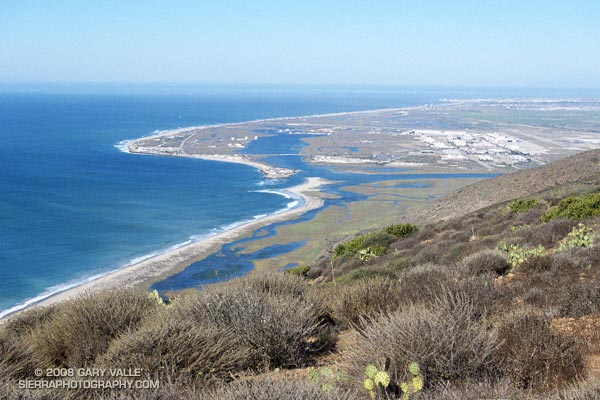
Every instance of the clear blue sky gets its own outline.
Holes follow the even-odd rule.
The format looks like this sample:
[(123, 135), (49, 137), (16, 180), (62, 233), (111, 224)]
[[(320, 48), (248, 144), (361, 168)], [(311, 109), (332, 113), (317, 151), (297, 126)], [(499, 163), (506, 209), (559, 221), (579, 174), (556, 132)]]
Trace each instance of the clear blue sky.
[(600, 0), (527, 0), (381, 1), (273, 0), (269, 1), (197, 0), (176, 1), (108, 0), (0, 0), (0, 82), (105, 82), (343, 84), (444, 85), (497, 86), (600, 87)]

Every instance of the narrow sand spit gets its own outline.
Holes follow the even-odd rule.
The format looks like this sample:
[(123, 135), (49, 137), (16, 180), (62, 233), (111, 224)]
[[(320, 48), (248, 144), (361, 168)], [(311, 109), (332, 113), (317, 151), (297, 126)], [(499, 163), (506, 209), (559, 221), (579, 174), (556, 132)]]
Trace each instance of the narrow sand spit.
[[(303, 199), (299, 206), (254, 220), (182, 247), (144, 260), (115, 271), (80, 285), (52, 295), (31, 305), (27, 308), (49, 305), (79, 296), (85, 293), (116, 288), (127, 288), (146, 284), (179, 271), (192, 263), (203, 259), (217, 250), (223, 245), (269, 224), (286, 220), (299, 216), (310, 210), (320, 208), (323, 204), (323, 199), (310, 193), (318, 191), (319, 187), (330, 182), (321, 178), (311, 177), (302, 184), (285, 190)], [(19, 310), (5, 317), (12, 315), (23, 310)]]

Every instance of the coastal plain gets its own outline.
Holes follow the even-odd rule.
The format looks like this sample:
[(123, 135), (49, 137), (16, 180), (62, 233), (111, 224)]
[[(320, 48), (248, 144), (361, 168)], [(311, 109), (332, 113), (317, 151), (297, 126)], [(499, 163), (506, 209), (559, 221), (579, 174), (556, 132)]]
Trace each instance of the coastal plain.
[(245, 123), (216, 125), (163, 132), (131, 142), (128, 147), (132, 152), (176, 156), (196, 157), (217, 160), (246, 163), (259, 168), (270, 178), (285, 178), (296, 172), (267, 165), (261, 159), (282, 153), (250, 153), (245, 150), (260, 138), (272, 136), (301, 135), (304, 145), (300, 154), (310, 163), (345, 166), (355, 170), (376, 166), (404, 168), (421, 172), (428, 171), (444, 172), (481, 171), (506, 173), (518, 169), (534, 167), (579, 152), (596, 148), (600, 142), (598, 133), (600, 102), (574, 99), (486, 99), (482, 100), (448, 100), (440, 103), (414, 107), (252, 121)]

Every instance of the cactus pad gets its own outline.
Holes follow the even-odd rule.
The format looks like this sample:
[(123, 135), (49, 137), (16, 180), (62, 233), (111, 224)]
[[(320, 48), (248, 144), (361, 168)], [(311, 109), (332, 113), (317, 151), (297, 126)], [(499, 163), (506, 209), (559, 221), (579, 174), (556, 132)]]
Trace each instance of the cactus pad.
[(328, 367), (323, 367), (320, 369), (320, 373), (322, 377), (329, 379), (332, 379), (336, 376), (335, 375), (332, 369)]
[(384, 387), (385, 388), (387, 388), (390, 382), (390, 377), (388, 373), (384, 371), (378, 371), (375, 375), (374, 379), (373, 379), (375, 383)]
[(373, 379), (378, 371), (376, 367), (373, 365), (371, 364), (367, 366), (365, 370), (365, 374), (368, 378)]
[(408, 393), (410, 389), (409, 384), (405, 382), (402, 382), (400, 386), (403, 393)]
[(414, 362), (410, 363), (408, 368), (411, 374), (415, 376), (419, 375), (420, 371), (420, 367), (418, 363)]
[(366, 378), (363, 384), (364, 388), (368, 391), (370, 391), (374, 389), (374, 381), (370, 378)]
[(424, 381), (422, 376), (418, 375), (418, 376), (413, 377), (412, 382), (413, 387), (415, 391), (420, 391), (422, 390), (424, 385)]

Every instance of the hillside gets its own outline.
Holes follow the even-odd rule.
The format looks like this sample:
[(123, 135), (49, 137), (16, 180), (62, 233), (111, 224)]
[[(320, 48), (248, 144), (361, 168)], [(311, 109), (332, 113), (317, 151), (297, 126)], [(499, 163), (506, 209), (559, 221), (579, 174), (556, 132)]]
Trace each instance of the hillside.
[(455, 218), (470, 212), (498, 203), (537, 193), (550, 188), (584, 180), (586, 178), (595, 176), (600, 173), (600, 149), (577, 154), (537, 168), (518, 171), (491, 179), (481, 181), (457, 190), (451, 194), (435, 201), (406, 218), (406, 222), (421, 223), (428, 223)]
[[(11, 318), (0, 331), (0, 399), (253, 399), (346, 399), (589, 399), (600, 398), (600, 196), (599, 151), (591, 151), (533, 170), (520, 172), (473, 185), (436, 202), (437, 217), (412, 217), (413, 224), (396, 224), (379, 231), (366, 232), (340, 244), (318, 261), (277, 274), (254, 274), (197, 291), (189, 290), (165, 301), (155, 294), (125, 290), (93, 294), (44, 309), (34, 309)], [(160, 382), (160, 388), (44, 388), (24, 392), (18, 385), (24, 380), (64, 383), (65, 377), (37, 375), (36, 367), (48, 371), (77, 371), (81, 368), (140, 368), (139, 375), (119, 378), (97, 377), (98, 381), (136, 382), (142, 380)], [(454, 214), (440, 222), (443, 212)]]

